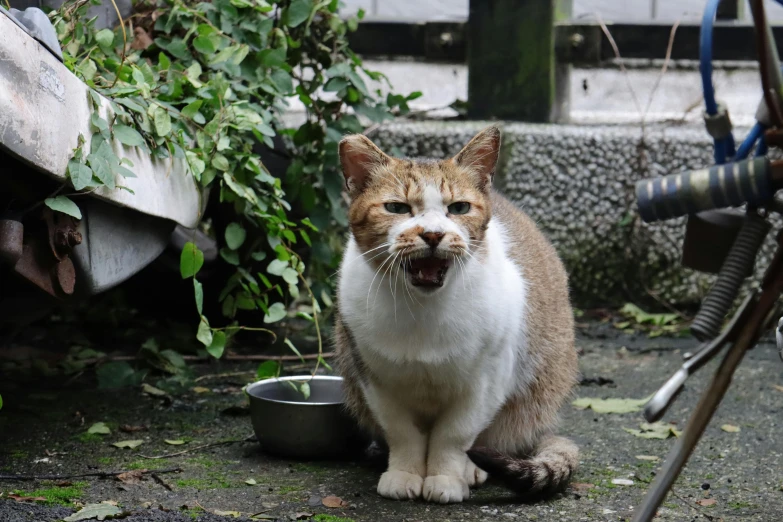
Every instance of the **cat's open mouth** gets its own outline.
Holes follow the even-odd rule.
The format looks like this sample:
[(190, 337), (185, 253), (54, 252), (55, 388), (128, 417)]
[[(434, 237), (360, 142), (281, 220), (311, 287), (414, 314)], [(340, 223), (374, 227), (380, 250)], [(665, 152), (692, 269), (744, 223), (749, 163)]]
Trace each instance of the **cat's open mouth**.
[(450, 265), (449, 259), (434, 257), (426, 257), (409, 260), (403, 264), (410, 275), (412, 284), (419, 287), (439, 287), (443, 286), (446, 273)]

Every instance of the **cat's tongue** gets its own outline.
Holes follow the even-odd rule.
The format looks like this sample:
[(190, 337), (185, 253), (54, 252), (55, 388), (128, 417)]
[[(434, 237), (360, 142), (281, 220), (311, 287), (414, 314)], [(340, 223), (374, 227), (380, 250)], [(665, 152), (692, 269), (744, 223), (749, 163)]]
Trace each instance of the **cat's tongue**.
[(409, 262), (409, 271), (412, 277), (412, 283), (416, 286), (442, 286), (449, 263), (447, 259), (432, 257), (415, 259)]

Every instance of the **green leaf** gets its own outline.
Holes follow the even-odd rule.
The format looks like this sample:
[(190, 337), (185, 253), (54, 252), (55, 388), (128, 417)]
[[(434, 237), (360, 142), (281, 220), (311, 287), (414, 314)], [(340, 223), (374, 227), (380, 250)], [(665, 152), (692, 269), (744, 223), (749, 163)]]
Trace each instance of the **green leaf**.
[(679, 437), (682, 432), (676, 429), (675, 425), (659, 421), (654, 423), (641, 423), (639, 431), (636, 429), (622, 428), (627, 432), (632, 434), (637, 437), (649, 439), (658, 439), (665, 440), (672, 436)]
[(116, 506), (105, 503), (100, 503), (98, 504), (89, 504), (85, 506), (77, 512), (63, 519), (64, 522), (77, 522), (85, 520), (94, 520), (102, 521), (107, 518), (113, 518), (114, 516), (122, 514), (123, 510)]
[(128, 126), (120, 124), (114, 124), (113, 130), (115, 138), (125, 145), (136, 147), (143, 145), (144, 141), (140, 133), (134, 129)]
[(92, 181), (93, 172), (91, 168), (81, 162), (74, 160), (70, 160), (68, 164), (68, 176), (75, 190), (79, 191), (84, 189)]
[(213, 54), (216, 50), (215, 46), (211, 38), (203, 36), (199, 36), (193, 40), (192, 46), (200, 53), (209, 55)]
[(115, 36), (113, 31), (109, 29), (101, 29), (95, 36), (96, 41), (100, 46), (105, 48), (109, 48), (113, 45)]
[(281, 275), (284, 280), (288, 283), (295, 286), (298, 282), (298, 272), (294, 269), (290, 267), (286, 267)]
[(78, 219), (82, 218), (81, 212), (78, 206), (66, 196), (55, 196), (57, 197), (45, 199), (45, 205), (55, 211), (63, 213)]
[(162, 390), (151, 385), (147, 383), (142, 383), (142, 392), (155, 397), (166, 397), (168, 394)]
[(283, 304), (278, 302), (270, 306), (267, 314), (265, 314), (264, 323), (273, 323), (282, 320), (286, 315), (286, 310)]
[(201, 315), (203, 314), (203, 286), (194, 276), (193, 280), (194, 286), (194, 294), (198, 313)]
[(170, 114), (163, 108), (159, 106), (154, 109), (153, 116), (153, 121), (155, 128), (156, 134), (161, 137), (165, 137), (170, 134), (172, 128)]
[(293, 86), (293, 81), (291, 75), (283, 69), (275, 69), (270, 75), (271, 81), (280, 93), (286, 95), (292, 93), (294, 89)]
[(299, 357), (300, 361), (304, 363), (305, 361), (301, 353), (300, 352), (289, 338), (285, 338), (284, 343)]
[(195, 276), (204, 264), (204, 255), (193, 242), (188, 242), (185, 245), (181, 254), (180, 267), (181, 276), (183, 279)]
[(170, 439), (164, 439), (164, 443), (171, 445), (182, 445), (187, 444), (185, 440), (178, 439), (174, 440)]
[(292, 28), (296, 27), (308, 19), (312, 10), (313, 5), (312, 0), (293, 0), (290, 5), (286, 13), (285, 22), (284, 22), (287, 26)]
[(91, 116), (91, 122), (93, 126), (97, 129), (102, 132), (108, 131), (109, 127), (108, 122), (104, 119), (95, 111)]
[(227, 336), (224, 332), (219, 330), (214, 330), (213, 335), (212, 341), (206, 349), (208, 353), (212, 356), (217, 359), (221, 358), (224, 352), (227, 340)]
[(3, 400), (1, 394), (0, 396), (0, 410), (2, 409), (3, 405)]
[(302, 394), (305, 400), (308, 400), (311, 394), (309, 383), (305, 382), (300, 385), (300, 391)]
[(105, 185), (111, 189), (115, 189), (114, 175), (105, 157), (101, 156), (97, 154), (91, 154), (87, 156), (87, 160), (95, 176)]
[(281, 367), (280, 363), (277, 361), (270, 360), (262, 362), (258, 367), (256, 374), (258, 380), (262, 380), (276, 377), (279, 375)]
[(224, 247), (220, 249), (220, 254), (222, 259), (228, 263), (235, 266), (240, 266), (240, 261), (239, 256), (237, 251), (229, 249)]
[(226, 228), (225, 235), (226, 243), (230, 249), (235, 250), (240, 249), (246, 238), (246, 231), (241, 225), (235, 222), (231, 222)]
[(216, 153), (213, 158), (211, 162), (212, 166), (218, 170), (225, 172), (229, 170), (230, 166), (227, 158), (222, 154)]
[(138, 447), (145, 442), (142, 440), (127, 440), (118, 442), (111, 444), (114, 446), (121, 449), (134, 449)]
[(203, 104), (203, 100), (197, 100), (191, 103), (190, 103), (182, 109), (181, 113), (186, 117), (191, 119), (195, 117), (199, 112), (199, 110)]
[(244, 482), (248, 485), (253, 486), (257, 485), (257, 481), (255, 479), (251, 478), (248, 479)]
[(273, 275), (282, 276), (285, 269), (289, 266), (288, 262), (275, 259), (269, 264), (267, 268), (267, 272)]
[(103, 422), (97, 422), (90, 427), (87, 432), (89, 434), (98, 434), (107, 435), (111, 433), (110, 428)]
[(143, 373), (135, 371), (127, 362), (121, 361), (112, 361), (98, 367), (96, 374), (98, 381), (98, 388), (105, 389), (119, 388), (129, 386), (134, 386), (139, 384), (144, 375)]
[(213, 339), (213, 335), (212, 330), (206, 317), (201, 315), (196, 337), (204, 346), (209, 347), (212, 343)]
[(592, 398), (582, 398), (575, 400), (572, 404), (578, 409), (585, 409), (590, 408), (597, 413), (615, 413), (619, 414), (630, 413), (641, 411), (644, 406), (653, 396), (642, 399), (630, 399), (612, 398), (608, 399)]

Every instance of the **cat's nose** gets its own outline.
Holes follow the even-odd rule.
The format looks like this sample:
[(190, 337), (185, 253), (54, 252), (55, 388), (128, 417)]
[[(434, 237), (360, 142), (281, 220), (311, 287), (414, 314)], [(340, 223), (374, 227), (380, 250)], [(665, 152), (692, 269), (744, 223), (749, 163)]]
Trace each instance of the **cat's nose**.
[(432, 248), (436, 248), (444, 237), (444, 233), (440, 232), (425, 232), (420, 234), (421, 239), (428, 245)]

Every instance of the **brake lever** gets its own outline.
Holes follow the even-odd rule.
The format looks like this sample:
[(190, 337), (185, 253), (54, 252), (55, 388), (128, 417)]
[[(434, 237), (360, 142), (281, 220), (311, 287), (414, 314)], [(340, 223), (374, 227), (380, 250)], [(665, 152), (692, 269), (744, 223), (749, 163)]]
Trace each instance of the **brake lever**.
[(671, 405), (684, 388), (685, 381), (699, 369), (721, 351), (724, 345), (735, 338), (744, 319), (750, 310), (750, 305), (756, 301), (757, 293), (753, 292), (745, 300), (728, 325), (717, 338), (703, 345), (703, 347), (685, 362), (677, 372), (670, 378), (664, 384), (645, 405), (644, 416), (648, 422), (655, 422), (661, 419)]

